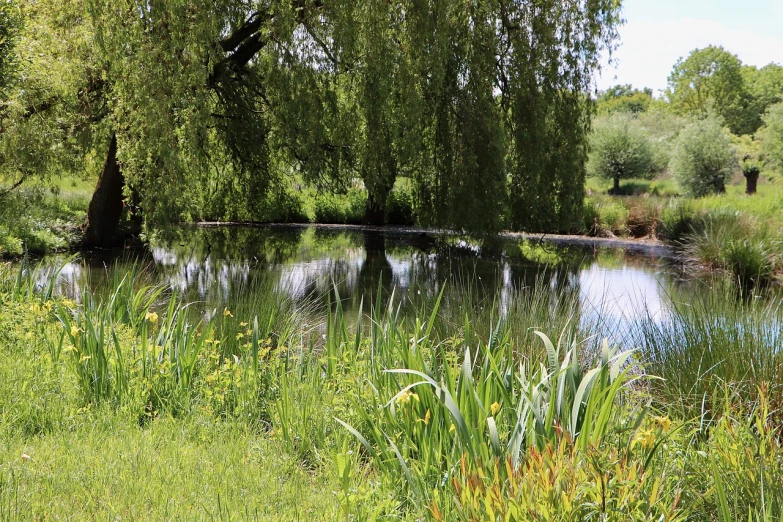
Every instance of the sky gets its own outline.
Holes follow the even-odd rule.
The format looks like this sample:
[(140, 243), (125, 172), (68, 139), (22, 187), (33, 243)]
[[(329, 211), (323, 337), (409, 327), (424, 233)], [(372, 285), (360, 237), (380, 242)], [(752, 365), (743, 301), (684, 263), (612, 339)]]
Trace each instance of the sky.
[(606, 65), (596, 81), (598, 89), (602, 90), (617, 84), (632, 84), (635, 88), (651, 87), (657, 96), (666, 87), (667, 79), (677, 59), (688, 55), (692, 50), (710, 45), (718, 45), (738, 56), (744, 64), (762, 66), (772, 62), (783, 64), (783, 0), (624, 0), (623, 16), (627, 22), (620, 29), (620, 47), (613, 56), (614, 64)]

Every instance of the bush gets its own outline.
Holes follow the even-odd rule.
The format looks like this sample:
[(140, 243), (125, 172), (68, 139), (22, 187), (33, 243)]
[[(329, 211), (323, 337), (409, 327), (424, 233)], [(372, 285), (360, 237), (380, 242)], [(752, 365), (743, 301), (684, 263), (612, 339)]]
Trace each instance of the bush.
[(660, 238), (675, 242), (679, 242), (683, 240), (685, 236), (693, 231), (693, 224), (696, 217), (695, 211), (691, 205), (677, 202), (672, 202), (662, 210), (660, 214), (657, 232)]
[(588, 163), (588, 173), (593, 176), (609, 179), (614, 181), (613, 193), (619, 193), (620, 189), (619, 180), (648, 175), (651, 171), (653, 164), (652, 150), (647, 135), (638, 125), (632, 116), (628, 114), (618, 113), (604, 119), (598, 120), (590, 139), (590, 146), (591, 150)]
[(670, 169), (685, 194), (694, 197), (701, 197), (711, 193), (724, 193), (726, 179), (739, 168), (735, 150), (731, 144), (729, 135), (715, 118), (707, 118), (688, 125), (680, 134), (676, 142), (670, 165)]
[(341, 195), (330, 193), (317, 195), (315, 199), (314, 216), (317, 223), (337, 224), (361, 224), (363, 217), (366, 204), (367, 195), (362, 189), (352, 188), (348, 190), (347, 194)]
[(687, 125), (687, 119), (673, 114), (667, 110), (659, 108), (649, 110), (636, 116), (638, 123), (645, 131), (649, 137), (653, 159), (652, 172), (663, 172), (667, 169), (670, 162), (672, 145), (681, 131)]
[(413, 205), (413, 195), (410, 182), (405, 183), (406, 180), (398, 180), (390, 194), (387, 200), (386, 215), (386, 220), (388, 224), (396, 225), (413, 226), (415, 223)]
[(626, 228), (632, 237), (637, 238), (655, 235), (657, 229), (660, 211), (659, 205), (649, 199), (637, 198), (632, 201), (628, 208), (628, 214), (626, 218)]

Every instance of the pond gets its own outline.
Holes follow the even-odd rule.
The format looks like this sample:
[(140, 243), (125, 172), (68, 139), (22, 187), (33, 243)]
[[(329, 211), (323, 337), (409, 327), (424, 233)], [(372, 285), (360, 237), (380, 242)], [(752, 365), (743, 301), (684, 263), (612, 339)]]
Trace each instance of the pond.
[(506, 237), (489, 245), (402, 229), (371, 230), (354, 227), (290, 226), (258, 227), (182, 227), (150, 241), (150, 246), (140, 251), (96, 251), (65, 265), (58, 279), (58, 290), (78, 300), (84, 288), (100, 288), (101, 282), (127, 270), (133, 264), (141, 265), (150, 283), (168, 285), (189, 301), (202, 303), (204, 311), (225, 309), (245, 291), (268, 291), (269, 285), (256, 285), (261, 279), (300, 303), (312, 303), (315, 311), (326, 302), (327, 294), (338, 295), (349, 318), (363, 304), (366, 312), (381, 287), (384, 303), (393, 293), (403, 312), (420, 309), (415, 305), (428, 298), (432, 303), (445, 285), (444, 300), (469, 300), (474, 306), (491, 308), (498, 317), (506, 314), (520, 291), (534, 288), (550, 290), (553, 295), (570, 295), (579, 311), (576, 318), (582, 325), (591, 324), (590, 332), (614, 339), (626, 323), (642, 316), (665, 322), (673, 293), (702, 290), (693, 288), (701, 285), (686, 277), (674, 256), (666, 248), (610, 248), (597, 245), (562, 245), (545, 240)]

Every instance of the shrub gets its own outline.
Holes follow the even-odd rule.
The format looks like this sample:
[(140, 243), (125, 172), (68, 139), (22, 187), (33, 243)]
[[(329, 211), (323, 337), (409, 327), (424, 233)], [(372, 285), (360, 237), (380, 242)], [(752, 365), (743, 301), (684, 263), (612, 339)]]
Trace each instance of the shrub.
[(729, 135), (715, 118), (707, 118), (695, 122), (686, 127), (680, 134), (676, 142), (670, 165), (670, 169), (685, 194), (694, 197), (701, 197), (711, 193), (720, 193), (725, 192), (726, 179), (738, 168), (738, 164), (735, 151), (731, 144)]
[(696, 214), (691, 204), (676, 202), (671, 202), (668, 206), (662, 209), (659, 216), (659, 223), (656, 231), (660, 238), (675, 242), (679, 242), (683, 240), (686, 235), (692, 232)]
[(649, 174), (653, 165), (652, 150), (647, 136), (630, 115), (618, 113), (597, 122), (590, 139), (591, 150), (588, 163), (588, 173), (593, 176), (614, 180), (613, 193), (620, 193), (620, 180)]
[(723, 268), (724, 250), (727, 244), (733, 241), (740, 240), (751, 233), (750, 225), (740, 212), (727, 209), (718, 209), (701, 214), (692, 222), (692, 233), (688, 234), (685, 241), (686, 245), (684, 251), (688, 259), (692, 261), (714, 269)]
[(386, 214), (386, 220), (388, 224), (410, 226), (414, 225), (413, 194), (409, 183), (402, 183), (398, 182), (390, 193), (387, 201)]
[(725, 249), (725, 266), (737, 279), (741, 286), (745, 288), (752, 288), (758, 285), (764, 285), (773, 279), (777, 260), (776, 251), (769, 242), (760, 237), (745, 239), (738, 239), (729, 242)]
[(342, 195), (330, 193), (317, 195), (315, 199), (315, 222), (319, 223), (338, 224), (360, 224), (362, 221), (367, 197), (365, 191), (351, 187), (347, 193)]
[(628, 232), (632, 237), (637, 238), (656, 235), (660, 212), (660, 205), (656, 202), (647, 198), (635, 198), (628, 204), (628, 212), (625, 225)]
[(610, 234), (623, 235), (627, 232), (626, 223), (628, 215), (628, 209), (620, 202), (609, 200), (605, 202), (597, 202), (596, 209), (599, 217), (597, 226), (593, 232), (597, 235), (605, 235)]

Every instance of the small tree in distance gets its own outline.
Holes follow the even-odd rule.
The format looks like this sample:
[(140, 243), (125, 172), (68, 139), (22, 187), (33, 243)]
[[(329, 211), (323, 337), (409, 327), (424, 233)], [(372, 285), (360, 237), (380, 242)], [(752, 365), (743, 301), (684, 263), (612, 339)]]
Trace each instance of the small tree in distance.
[(620, 194), (620, 180), (647, 175), (651, 171), (653, 164), (653, 155), (648, 136), (638, 124), (632, 115), (625, 113), (616, 113), (608, 117), (596, 120), (590, 140), (590, 152), (588, 164), (588, 173), (592, 176), (613, 180), (614, 183), (610, 193)]
[(731, 144), (729, 135), (715, 116), (693, 122), (682, 130), (676, 142), (670, 165), (670, 169), (685, 195), (693, 197), (700, 197), (713, 193), (724, 193), (726, 179), (739, 168), (736, 151)]

